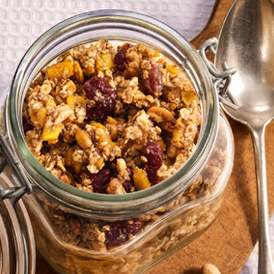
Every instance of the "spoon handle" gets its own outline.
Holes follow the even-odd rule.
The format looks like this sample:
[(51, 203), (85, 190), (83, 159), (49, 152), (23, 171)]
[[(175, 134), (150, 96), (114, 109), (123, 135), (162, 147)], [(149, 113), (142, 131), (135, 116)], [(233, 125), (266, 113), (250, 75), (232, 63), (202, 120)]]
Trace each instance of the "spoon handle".
[(269, 215), (268, 206), (267, 183), (266, 162), (265, 153), (265, 126), (261, 128), (251, 128), (251, 133), (252, 137), (255, 156), (255, 162), (257, 185), (257, 195), (258, 211), (259, 233), (259, 263), (258, 274), (274, 274), (274, 267), (272, 254), (269, 233)]

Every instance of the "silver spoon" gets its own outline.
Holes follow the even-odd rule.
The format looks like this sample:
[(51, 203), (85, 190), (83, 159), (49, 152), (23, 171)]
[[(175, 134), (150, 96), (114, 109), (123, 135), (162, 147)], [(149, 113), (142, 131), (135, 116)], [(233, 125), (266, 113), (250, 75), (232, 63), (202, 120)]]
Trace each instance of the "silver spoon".
[(237, 0), (232, 5), (224, 21), (220, 33), (215, 62), (216, 67), (220, 69), (223, 62), (227, 62), (228, 67), (235, 67), (237, 71), (232, 78), (227, 98), (232, 98), (238, 108), (233, 108), (223, 103), (222, 106), (228, 115), (247, 126), (251, 133), (254, 148), (257, 186), (258, 215), (259, 225), (259, 274), (274, 274), (274, 268), (269, 235), (269, 219), (267, 189), (267, 179), (265, 153), (265, 127), (274, 117), (274, 3), (270, 0)]

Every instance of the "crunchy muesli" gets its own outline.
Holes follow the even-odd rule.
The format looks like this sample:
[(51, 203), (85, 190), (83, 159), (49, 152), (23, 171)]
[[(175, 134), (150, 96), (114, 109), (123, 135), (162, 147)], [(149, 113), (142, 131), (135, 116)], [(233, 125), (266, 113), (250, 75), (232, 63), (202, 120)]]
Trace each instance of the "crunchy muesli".
[(87, 191), (114, 194), (123, 194), (144, 189), (156, 184), (170, 176), (182, 166), (190, 156), (195, 148), (198, 139), (201, 116), (198, 96), (192, 84), (184, 71), (156, 50), (143, 44), (133, 44), (127, 43), (116, 46), (102, 39), (96, 43), (89, 46), (78, 46), (59, 57), (57, 61), (44, 69), (30, 87), (25, 99), (23, 116), (27, 143), (31, 151), (42, 165), (55, 176), (66, 183)]
[[(199, 135), (201, 119), (201, 113), (198, 96), (186, 73), (156, 50), (142, 44), (133, 44), (127, 43), (117, 46), (102, 39), (90, 46), (79, 46), (60, 56), (57, 61), (44, 69), (32, 84), (26, 96), (23, 115), (26, 138), (29, 148), (45, 169), (64, 182), (86, 191), (111, 194), (124, 194), (145, 189), (159, 183), (173, 174), (188, 160), (195, 148)], [(219, 182), (221, 174), (226, 167), (226, 144), (221, 141), (227, 140), (221, 136), (225, 132), (221, 125), (217, 142), (212, 154), (201, 173), (190, 187), (166, 204), (153, 210), (137, 216), (133, 219), (107, 220), (82, 216), (65, 208), (35, 189), (34, 194), (37, 200), (30, 202), (30, 210), (33, 220), (35, 234), (38, 245), (45, 253), (48, 243), (54, 247), (46, 255), (55, 266), (66, 273), (134, 273), (147, 265), (180, 242), (182, 246), (186, 244), (184, 240), (190, 236), (199, 234), (213, 221), (219, 209), (221, 193), (215, 200), (207, 201), (202, 199), (213, 194), (220, 186)], [(131, 243), (139, 236), (144, 239), (132, 248)], [(45, 211), (47, 217), (37, 213), (40, 209)]]

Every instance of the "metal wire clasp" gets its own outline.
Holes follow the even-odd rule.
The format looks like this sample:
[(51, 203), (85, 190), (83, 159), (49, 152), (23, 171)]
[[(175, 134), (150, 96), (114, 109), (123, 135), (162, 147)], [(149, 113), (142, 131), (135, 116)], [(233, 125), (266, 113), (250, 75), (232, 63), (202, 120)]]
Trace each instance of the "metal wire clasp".
[(211, 38), (203, 42), (199, 50), (199, 54), (203, 60), (208, 70), (212, 76), (213, 77), (213, 81), (214, 87), (216, 90), (219, 96), (219, 101), (224, 104), (234, 109), (237, 109), (238, 107), (233, 98), (229, 93), (228, 88), (230, 84), (232, 75), (236, 72), (236, 68), (228, 68), (227, 64), (226, 62), (222, 63), (222, 67), (223, 71), (220, 72), (216, 67), (211, 61), (207, 59), (206, 54), (206, 52), (210, 52), (214, 57), (216, 54), (216, 48), (218, 43), (218, 39), (216, 38)]
[(13, 199), (17, 200), (21, 198), (25, 193), (30, 194), (32, 191), (32, 185), (26, 175), (24, 171), (17, 160), (16, 159), (8, 143), (7, 138), (7, 137), (1, 134), (0, 135), (0, 141), (1, 153), (4, 159), (2, 163), (0, 165), (0, 172), (1, 174), (8, 163), (15, 173), (17, 179), (20, 183), (22, 185), (19, 187), (15, 187), (6, 189), (0, 188), (0, 201), (6, 199)]

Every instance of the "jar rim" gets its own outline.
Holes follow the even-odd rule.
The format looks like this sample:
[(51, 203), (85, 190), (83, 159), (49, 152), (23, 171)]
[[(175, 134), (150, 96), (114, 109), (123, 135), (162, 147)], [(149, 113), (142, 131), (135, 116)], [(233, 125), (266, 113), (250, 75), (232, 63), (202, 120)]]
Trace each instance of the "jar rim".
[[(71, 205), (80, 205), (84, 207), (94, 206), (100, 211), (107, 207), (114, 205), (119, 207), (119, 211), (124, 211), (127, 206), (131, 205), (130, 207), (147, 204), (146, 209), (143, 206), (141, 210), (147, 210), (147, 207), (152, 208), (160, 205), (153, 201), (163, 196), (162, 203), (166, 202), (188, 187), (195, 176), (197, 176), (197, 171), (201, 170), (213, 146), (217, 132), (219, 106), (217, 96), (214, 91), (211, 78), (205, 65), (197, 52), (187, 40), (177, 32), (165, 24), (149, 16), (130, 11), (120, 10), (99, 10), (79, 14), (63, 21), (53, 27), (40, 36), (33, 44), (26, 53), (19, 64), (12, 81), (7, 102), (6, 119), (7, 128), (12, 141), (11, 143), (27, 173), (31, 175), (38, 175), (39, 179), (46, 179), (39, 182), (39, 185), (48, 195), (58, 199), (64, 200)], [(76, 32), (82, 27), (92, 24), (114, 23), (112, 27), (118, 27), (122, 24), (132, 26), (143, 32), (146, 28), (150, 33), (154, 32), (158, 39), (164, 39), (170, 42), (168, 46), (173, 47), (175, 51), (181, 51), (189, 62), (187, 65), (197, 73), (196, 77), (200, 80), (199, 87), (205, 94), (205, 109), (206, 113), (204, 121), (204, 127), (197, 146), (189, 159), (175, 174), (158, 184), (146, 189), (137, 192), (124, 194), (117, 194), (113, 195), (87, 192), (66, 184), (55, 177), (49, 172), (44, 169), (31, 153), (27, 146), (22, 128), (21, 114), (18, 110), (18, 105), (23, 103), (18, 101), (18, 93), (22, 92), (22, 84), (29, 75), (29, 66), (38, 55), (49, 50), (47, 47), (52, 47), (55, 42), (63, 35), (68, 35), (72, 30)]]

